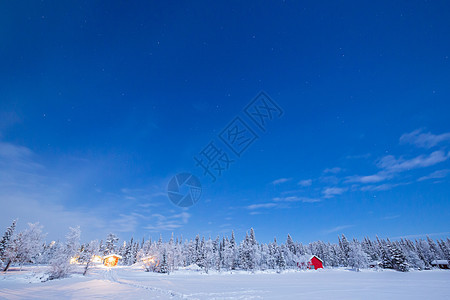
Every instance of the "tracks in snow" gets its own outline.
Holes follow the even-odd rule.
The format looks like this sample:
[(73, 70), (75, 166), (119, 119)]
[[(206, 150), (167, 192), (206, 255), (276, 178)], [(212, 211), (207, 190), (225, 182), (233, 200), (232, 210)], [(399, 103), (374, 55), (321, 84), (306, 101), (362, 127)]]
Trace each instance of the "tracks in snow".
[(172, 298), (179, 299), (198, 299), (196, 298), (192, 298), (188, 296), (181, 293), (169, 290), (137, 284), (131, 281), (124, 280), (119, 278), (116, 271), (115, 270), (110, 268), (104, 272), (103, 277), (104, 279), (112, 282), (126, 285), (137, 288), (146, 289), (146, 290), (155, 292), (159, 293), (163, 296), (168, 296)]

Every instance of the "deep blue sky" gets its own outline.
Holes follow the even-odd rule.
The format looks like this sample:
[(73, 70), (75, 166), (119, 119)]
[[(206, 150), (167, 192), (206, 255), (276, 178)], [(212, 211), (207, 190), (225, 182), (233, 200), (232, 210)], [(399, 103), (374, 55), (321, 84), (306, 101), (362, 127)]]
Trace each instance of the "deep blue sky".
[[(206, 235), (229, 234), (233, 228), (240, 238), (253, 226), (260, 241), (269, 241), (275, 236), (283, 240), (288, 232), (298, 241), (335, 240), (340, 233), (359, 238), (366, 236), (421, 236), (444, 237), (450, 233), (450, 58), (450, 4), (446, 1), (327, 2), (259, 1), (188, 2), (62, 1), (3, 1), (0, 5), (0, 227), (7, 227), (13, 218), (19, 217), (21, 223), (40, 221), (51, 239), (62, 238), (68, 226), (81, 225), (85, 239), (101, 238), (111, 230), (123, 238), (178, 234), (191, 238), (197, 233)], [(268, 124), (266, 134), (256, 130), (260, 137), (213, 184), (195, 164), (194, 158), (235, 116), (243, 116), (243, 109), (262, 89), (284, 109), (284, 115)], [(192, 172), (202, 181), (203, 189), (201, 201), (187, 209), (176, 208), (167, 198), (166, 187), (170, 178), (180, 172)]]

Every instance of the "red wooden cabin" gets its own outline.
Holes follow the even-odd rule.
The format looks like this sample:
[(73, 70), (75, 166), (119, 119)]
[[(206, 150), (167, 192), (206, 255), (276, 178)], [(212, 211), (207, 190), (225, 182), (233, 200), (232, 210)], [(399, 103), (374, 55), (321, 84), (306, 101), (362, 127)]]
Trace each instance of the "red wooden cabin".
[(309, 264), (310, 263), (309, 269), (318, 269), (323, 268), (323, 261), (318, 257), (314, 255), (310, 258)]
[(314, 255), (307, 259), (305, 260), (307, 261), (297, 262), (297, 266), (302, 269), (318, 269), (323, 268), (323, 261), (318, 257)]
[(104, 265), (108, 267), (113, 267), (117, 266), (118, 260), (123, 258), (122, 257), (122, 256), (114, 254), (109, 255), (105, 256), (103, 258)]

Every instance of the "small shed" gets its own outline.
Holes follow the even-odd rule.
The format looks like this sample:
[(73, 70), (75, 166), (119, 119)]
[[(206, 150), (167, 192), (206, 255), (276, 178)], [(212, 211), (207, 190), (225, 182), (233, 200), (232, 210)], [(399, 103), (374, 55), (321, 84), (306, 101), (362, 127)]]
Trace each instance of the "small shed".
[(431, 263), (431, 265), (435, 267), (439, 267), (441, 269), (450, 269), (449, 262), (448, 260), (433, 260)]
[(122, 256), (114, 254), (111, 254), (103, 257), (103, 262), (105, 266), (109, 267), (113, 267), (117, 266), (118, 260), (123, 258), (122, 257)]
[(309, 269), (318, 269), (323, 268), (323, 263), (322, 259), (321, 259), (315, 255), (312, 255), (310, 259)]
[(379, 261), (374, 261), (370, 262), (368, 266), (371, 268), (376, 268), (381, 267), (382, 263)]
[(318, 269), (323, 268), (323, 263), (322, 259), (321, 259), (315, 255), (309, 256), (309, 257), (305, 255), (305, 256), (302, 257), (300, 262), (297, 262), (297, 266), (301, 269)]

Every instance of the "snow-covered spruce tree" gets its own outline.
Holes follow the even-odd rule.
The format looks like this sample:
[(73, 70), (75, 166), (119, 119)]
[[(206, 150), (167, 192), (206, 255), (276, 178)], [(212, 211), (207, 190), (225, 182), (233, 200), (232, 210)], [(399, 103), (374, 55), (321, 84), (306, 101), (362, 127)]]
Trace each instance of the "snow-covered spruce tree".
[(164, 248), (162, 255), (161, 262), (160, 260), (159, 272), (162, 273), (169, 273), (169, 268), (167, 260), (167, 254)]
[(214, 267), (215, 263), (213, 260), (214, 259), (213, 246), (212, 240), (209, 238), (205, 243), (204, 241), (203, 252), (203, 267), (206, 273), (208, 273), (211, 268)]
[(368, 264), (368, 255), (364, 252), (360, 243), (356, 241), (353, 241), (349, 246), (349, 255), (348, 260), (349, 266), (356, 270), (358, 272), (359, 272), (361, 268), (367, 268)]
[(69, 228), (69, 232), (66, 237), (66, 244), (59, 244), (54, 256), (50, 262), (50, 269), (49, 280), (57, 279), (66, 277), (71, 273), (74, 265), (70, 264), (70, 259), (78, 254), (78, 250), (80, 246), (80, 238), (81, 232), (79, 226), (73, 228), (71, 227)]
[(43, 243), (44, 235), (42, 232), (42, 226), (37, 223), (28, 223), (28, 228), (14, 236), (13, 240), (9, 247), (6, 248), (6, 257), (8, 258), (8, 262), (6, 266), (4, 271), (7, 271), (11, 264), (12, 263), (19, 263), (22, 267), (24, 263), (34, 263), (38, 257), (42, 252), (44, 244)]
[(134, 242), (132, 247), (130, 261), (129, 259), (129, 264), (131, 265), (137, 262), (137, 258), (139, 249), (139, 244), (138, 242)]
[(348, 266), (349, 251), (350, 251), (349, 243), (347, 239), (344, 234), (342, 234), (342, 238), (339, 238), (339, 243), (342, 253), (342, 262), (344, 266)]
[(230, 253), (229, 259), (229, 263), (231, 270), (234, 270), (238, 268), (238, 251), (237, 244), (235, 238), (234, 231), (232, 231), (229, 247), (229, 255)]
[(251, 271), (255, 270), (255, 255), (254, 251), (253, 244), (250, 237), (246, 234), (245, 240), (240, 243), (239, 248), (239, 266), (243, 269), (248, 270), (246, 271)]
[(409, 268), (406, 257), (405, 256), (401, 249), (396, 243), (392, 243), (391, 245), (390, 243), (390, 249), (393, 266), (395, 270), (403, 272), (408, 272)]
[(431, 267), (431, 263), (434, 258), (433, 259), (433, 254), (428, 243), (426, 241), (419, 239), (418, 241), (416, 240), (416, 250), (420, 258), (421, 258), (425, 265), (425, 269), (427, 269)]
[[(283, 251), (281, 247), (281, 246), (277, 248), (276, 264), (277, 268), (277, 272), (279, 272), (279, 273), (286, 269), (286, 262), (284, 256)], [(284, 246), (283, 244), (282, 246)]]
[(292, 252), (290, 253), (296, 254), (295, 244), (294, 243), (292, 238), (289, 233), (287, 236), (286, 245), (287, 249), (290, 251)]
[(425, 269), (425, 264), (422, 259), (421, 260), (419, 256), (416, 251), (411, 250), (407, 249), (409, 250), (406, 250), (405, 254), (408, 265), (416, 269), (421, 270)]
[[(0, 242), (0, 266), (1, 268), (3, 261), (4, 263), (9, 264), (7, 269), (6, 267), (4, 270), (5, 271), (8, 269), (11, 262), (6, 256), (6, 252), (7, 248), (9, 248), (12, 242), (13, 236), (15, 229), (17, 220), (13, 220), (12, 224), (8, 227), (3, 236)], [(9, 260), (8, 261), (8, 262), (5, 261)]]
[(105, 241), (105, 245), (103, 251), (103, 255), (108, 255), (113, 254), (116, 250), (116, 244), (117, 244), (119, 239), (115, 234), (111, 233), (109, 233)]
[(0, 242), (0, 259), (4, 259), (4, 257), (6, 249), (11, 242), (15, 229), (17, 220), (13, 220), (12, 224), (6, 230)]
[(199, 242), (199, 237), (197, 234), (196, 241), (196, 246), (195, 259), (196, 263), (198, 266), (206, 271), (207, 267), (206, 264), (207, 264), (206, 260), (205, 243), (204, 237), (203, 236), (201, 242)]
[(99, 251), (99, 244), (98, 240), (93, 240), (88, 244), (83, 247), (83, 249), (80, 254), (79, 261), (81, 263), (85, 263), (84, 272), (83, 270), (83, 275), (86, 275), (88, 271), (92, 264), (92, 260), (94, 256), (98, 255)]
[(134, 263), (132, 257), (133, 240), (133, 236), (130, 241), (130, 242), (127, 243), (123, 252), (123, 264), (128, 266), (133, 264)]
[(432, 239), (428, 236), (427, 237), (427, 241), (429, 245), (430, 251), (431, 251), (433, 256), (433, 260), (438, 259), (443, 259), (444, 256), (441, 250)]
[(221, 270), (222, 255), (221, 248), (220, 238), (218, 235), (215, 240), (212, 243), (212, 254), (213, 252), (212, 262), (216, 270), (219, 271)]
[(377, 261), (379, 261), (380, 257), (379, 254), (375, 245), (367, 236), (361, 244), (363, 251), (369, 255), (369, 259), (374, 262)]
[(450, 260), (450, 249), (443, 240), (437, 240), (438, 244), (442, 252), (443, 256), (444, 259), (449, 260)]

